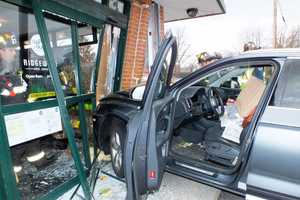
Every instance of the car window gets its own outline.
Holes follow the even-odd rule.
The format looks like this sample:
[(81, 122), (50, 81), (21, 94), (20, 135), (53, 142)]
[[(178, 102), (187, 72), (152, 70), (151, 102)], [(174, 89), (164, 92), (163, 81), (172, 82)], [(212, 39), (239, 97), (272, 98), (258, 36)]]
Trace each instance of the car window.
[(300, 78), (299, 80), (300, 72), (300, 60), (290, 60), (285, 63), (285, 68), (279, 80), (275, 94), (274, 105), (276, 106), (294, 108), (300, 109)]
[(164, 97), (165, 92), (167, 85), (168, 74), (171, 60), (172, 50), (173, 49), (169, 49), (166, 57), (163, 63), (163, 65), (162, 69), (160, 73), (159, 80), (156, 86), (156, 93), (154, 99), (159, 99)]
[(253, 75), (257, 77), (267, 83), (269, 79), (273, 69), (269, 66), (243, 65), (245, 66), (234, 66), (222, 69), (212, 73), (201, 79), (197, 85), (203, 86), (218, 87), (224, 88), (239, 89), (243, 89), (245, 85), (252, 76)]
[[(165, 92), (166, 90), (169, 85), (169, 73), (172, 60), (172, 55), (177, 52), (173, 52), (173, 47), (170, 47), (167, 51), (166, 55), (164, 55), (162, 64), (162, 68), (160, 72), (158, 80), (155, 86), (156, 87), (155, 90), (154, 99), (157, 100), (162, 98), (165, 96)], [(143, 84), (139, 84), (138, 86), (134, 87), (132, 91), (131, 92), (131, 98), (134, 98), (132, 99), (141, 101), (145, 94), (144, 93), (147, 87), (148, 87), (147, 84), (151, 84), (151, 80), (154, 78), (150, 75), (148, 78), (147, 82)], [(152, 68), (151, 73), (153, 73), (154, 72)]]

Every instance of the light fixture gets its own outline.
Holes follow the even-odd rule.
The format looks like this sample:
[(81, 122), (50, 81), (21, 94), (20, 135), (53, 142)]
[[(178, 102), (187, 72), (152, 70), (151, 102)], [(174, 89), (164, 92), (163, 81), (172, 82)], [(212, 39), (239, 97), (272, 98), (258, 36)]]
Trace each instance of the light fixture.
[(6, 25), (7, 21), (5, 18), (1, 18), (0, 16), (0, 29), (5, 23)]
[(14, 172), (17, 173), (21, 172), (22, 168), (22, 166), (14, 166), (13, 169), (14, 167)]
[(192, 18), (197, 16), (198, 12), (198, 9), (196, 8), (188, 8), (186, 11), (187, 15)]
[(43, 151), (40, 152), (36, 154), (31, 156), (27, 156), (27, 160), (30, 162), (35, 162), (41, 159), (45, 156), (45, 152)]

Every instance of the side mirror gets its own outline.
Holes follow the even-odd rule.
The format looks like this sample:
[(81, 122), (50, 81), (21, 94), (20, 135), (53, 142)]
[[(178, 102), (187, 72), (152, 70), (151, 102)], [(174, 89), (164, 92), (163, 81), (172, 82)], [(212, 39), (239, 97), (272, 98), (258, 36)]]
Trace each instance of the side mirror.
[(145, 89), (145, 85), (139, 85), (132, 89), (131, 93), (131, 97), (135, 100), (142, 100)]

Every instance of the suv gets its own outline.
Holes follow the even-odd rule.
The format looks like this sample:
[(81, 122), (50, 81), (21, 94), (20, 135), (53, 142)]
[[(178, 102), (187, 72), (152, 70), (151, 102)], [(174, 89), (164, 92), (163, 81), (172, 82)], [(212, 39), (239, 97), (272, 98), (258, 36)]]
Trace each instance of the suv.
[[(300, 175), (298, 167), (300, 163), (299, 157), (300, 153), (300, 117), (300, 83), (297, 76), (300, 75), (300, 50), (263, 50), (247, 52), (234, 57), (222, 59), (204, 67), (179, 80), (174, 81), (173, 71), (177, 55), (177, 48), (176, 39), (170, 34), (164, 39), (158, 52), (146, 85), (126, 91), (117, 92), (101, 99), (94, 117), (94, 126), (99, 148), (105, 152), (112, 154), (112, 163), (115, 173), (120, 177), (125, 177), (127, 185), (127, 199), (141, 199), (143, 195), (159, 189), (164, 172), (166, 171), (225, 190), (245, 196), (249, 199), (295, 199), (300, 198)], [(143, 94), (136, 95), (136, 91)], [(142, 98), (133, 98), (138, 96)]]

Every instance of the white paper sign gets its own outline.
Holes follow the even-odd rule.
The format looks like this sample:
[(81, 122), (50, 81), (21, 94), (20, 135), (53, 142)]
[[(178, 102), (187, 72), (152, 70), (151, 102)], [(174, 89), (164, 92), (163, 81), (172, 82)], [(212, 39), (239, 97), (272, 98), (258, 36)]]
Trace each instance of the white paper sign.
[(222, 137), (226, 139), (234, 142), (239, 144), (240, 142), (240, 136), (243, 129), (242, 124), (243, 120), (244, 119), (240, 117), (234, 104), (231, 106), (225, 106), (225, 112), (224, 116), (221, 117), (221, 126), (224, 127), (225, 127), (225, 129), (222, 134)]
[(20, 113), (8, 115), (5, 116), (5, 121), (7, 132), (10, 147), (22, 143), (54, 133), (62, 130), (62, 126), (60, 114), (58, 107), (49, 108), (31, 111)]
[(222, 137), (226, 139), (234, 142), (238, 144), (240, 143), (240, 136), (243, 129), (242, 126), (235, 124), (233, 124), (233, 123), (225, 127), (225, 129), (222, 135)]

